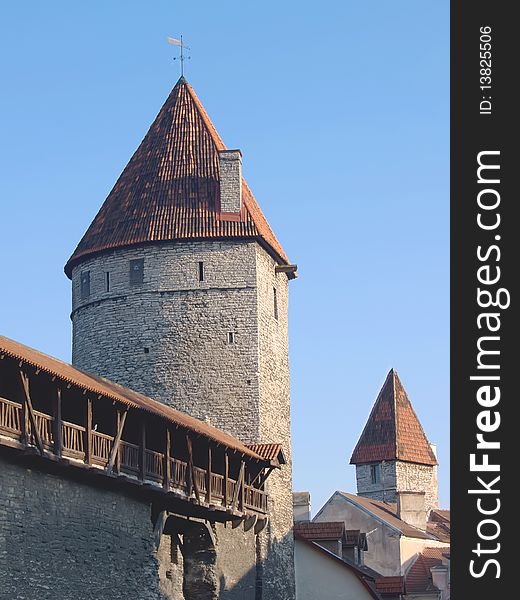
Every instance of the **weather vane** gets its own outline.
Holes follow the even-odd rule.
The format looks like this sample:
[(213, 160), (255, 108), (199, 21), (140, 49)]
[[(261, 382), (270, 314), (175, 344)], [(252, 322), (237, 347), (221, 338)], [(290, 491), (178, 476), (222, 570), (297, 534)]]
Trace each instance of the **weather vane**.
[(167, 37), (168, 44), (180, 47), (180, 53), (179, 57), (174, 57), (173, 60), (179, 60), (180, 62), (181, 76), (185, 75), (184, 74), (184, 60), (192, 58), (189, 56), (184, 56), (184, 49), (189, 50), (188, 46), (184, 44), (182, 34), (179, 39), (171, 37)]

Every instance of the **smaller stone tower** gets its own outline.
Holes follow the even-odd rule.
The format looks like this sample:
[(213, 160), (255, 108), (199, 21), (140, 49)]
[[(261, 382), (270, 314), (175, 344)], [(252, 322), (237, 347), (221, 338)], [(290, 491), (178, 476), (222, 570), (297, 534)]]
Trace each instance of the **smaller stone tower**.
[(429, 443), (396, 371), (391, 369), (374, 405), (364, 429), (351, 457), (350, 463), (356, 465), (357, 491), (359, 495), (382, 501), (396, 502), (399, 492), (424, 492), (425, 507), (427, 511), (438, 507), (437, 474), (437, 460), (434, 447)]

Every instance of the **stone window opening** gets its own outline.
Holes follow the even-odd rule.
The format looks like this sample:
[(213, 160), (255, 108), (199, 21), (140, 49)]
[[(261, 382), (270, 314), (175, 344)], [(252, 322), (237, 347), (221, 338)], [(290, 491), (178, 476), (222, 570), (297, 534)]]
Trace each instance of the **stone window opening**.
[(278, 304), (277, 291), (275, 287), (273, 287), (273, 312), (275, 320), (278, 320), (279, 315), (278, 312)]
[(130, 284), (134, 285), (138, 285), (144, 283), (144, 259), (138, 259), (130, 260)]
[(80, 275), (81, 300), (87, 299), (90, 295), (90, 271), (82, 271)]
[(110, 291), (110, 273), (108, 270), (105, 274), (105, 291), (108, 292)]
[(203, 282), (204, 280), (205, 273), (204, 272), (204, 263), (201, 261), (199, 261), (198, 264), (198, 278), (199, 282)]
[(381, 482), (381, 466), (378, 462), (377, 464), (374, 464), (370, 465), (370, 469), (371, 483), (373, 484), (377, 484)]
[(144, 347), (143, 349), (145, 354), (149, 354), (150, 350), (149, 347)]
[(228, 332), (227, 336), (227, 340), (228, 344), (235, 344), (235, 332)]

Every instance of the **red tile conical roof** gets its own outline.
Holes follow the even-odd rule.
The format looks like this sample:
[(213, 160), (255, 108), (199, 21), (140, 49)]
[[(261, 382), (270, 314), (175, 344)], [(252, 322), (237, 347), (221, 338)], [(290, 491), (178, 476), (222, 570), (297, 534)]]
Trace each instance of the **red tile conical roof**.
[(253, 238), (260, 242), (281, 263), (288, 264), (288, 259), (246, 183), (242, 182), (242, 209), (238, 221), (220, 213), (219, 151), (227, 149), (191, 87), (182, 76), (176, 84), (146, 135), (127, 165), (65, 267), (66, 273), (70, 278), (74, 265), (92, 254), (112, 249), (150, 242), (218, 238)]
[(365, 427), (351, 457), (350, 464), (358, 464), (394, 460), (430, 465), (436, 465), (437, 461), (415, 412), (396, 372), (393, 368), (389, 373), (377, 398)]

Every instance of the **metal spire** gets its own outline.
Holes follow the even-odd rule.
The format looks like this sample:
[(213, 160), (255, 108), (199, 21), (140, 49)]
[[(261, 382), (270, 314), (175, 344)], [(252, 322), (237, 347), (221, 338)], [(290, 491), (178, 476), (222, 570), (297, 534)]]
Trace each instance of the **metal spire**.
[(179, 60), (180, 62), (181, 77), (185, 76), (184, 75), (184, 60), (192, 58), (189, 56), (184, 56), (184, 49), (189, 50), (188, 46), (184, 44), (183, 40), (183, 36), (181, 34), (180, 39), (169, 37), (167, 38), (167, 42), (171, 45), (179, 46), (180, 52), (179, 57), (174, 57), (173, 60)]

